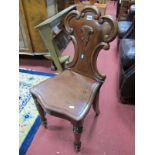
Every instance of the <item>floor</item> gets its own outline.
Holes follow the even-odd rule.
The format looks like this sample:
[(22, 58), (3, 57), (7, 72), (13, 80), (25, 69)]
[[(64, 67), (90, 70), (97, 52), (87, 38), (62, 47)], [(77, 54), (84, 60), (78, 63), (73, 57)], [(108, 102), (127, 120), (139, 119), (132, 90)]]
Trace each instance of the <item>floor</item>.
[[(77, 155), (134, 155), (135, 149), (134, 135), (135, 125), (135, 111), (134, 106), (129, 105), (125, 105), (120, 102), (118, 95), (118, 88), (119, 66), (119, 54), (116, 47), (117, 43), (117, 38), (111, 44), (110, 50), (108, 51), (101, 50), (97, 61), (97, 65), (99, 72), (106, 74), (107, 78), (100, 90), (99, 101), (101, 114), (96, 118), (93, 110), (91, 109), (86, 118), (84, 124), (84, 129), (81, 140), (82, 144), (81, 150)], [(72, 155), (76, 154), (73, 148), (73, 141), (74, 139), (72, 129), (72, 125), (67, 121), (54, 117), (47, 115), (48, 125), (48, 129), (44, 129), (41, 125), (37, 132), (27, 152), (27, 155), (53, 155), (57, 154), (64, 155)], [(20, 58), (20, 67), (25, 68), (42, 71), (49, 72), (55, 72), (50, 69), (50, 61), (45, 59)], [(112, 2), (110, 2), (105, 13), (110, 15), (115, 16), (116, 10), (116, 5)], [(74, 54), (73, 51), (73, 44), (69, 43), (67, 47), (62, 54), (66, 55), (70, 55), (72, 59)]]

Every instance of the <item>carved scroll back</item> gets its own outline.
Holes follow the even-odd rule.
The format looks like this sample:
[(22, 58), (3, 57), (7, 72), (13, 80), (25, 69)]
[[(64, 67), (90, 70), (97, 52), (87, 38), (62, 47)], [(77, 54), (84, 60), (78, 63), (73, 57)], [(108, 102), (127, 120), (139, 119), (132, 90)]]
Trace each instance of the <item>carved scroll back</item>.
[(98, 81), (103, 81), (105, 78), (105, 76), (102, 76), (98, 71), (96, 66), (96, 62), (99, 51), (103, 48), (103, 49), (108, 50), (110, 46), (109, 43), (110, 42), (116, 37), (117, 33), (117, 25), (116, 21), (109, 16), (106, 16), (102, 17), (97, 7), (93, 6), (86, 6), (81, 12), (74, 10), (67, 15), (65, 19), (65, 27), (67, 31), (70, 35), (74, 45), (75, 49), (75, 55), (72, 62), (68, 64), (68, 68), (72, 69), (72, 70), (81, 74), (89, 77)]

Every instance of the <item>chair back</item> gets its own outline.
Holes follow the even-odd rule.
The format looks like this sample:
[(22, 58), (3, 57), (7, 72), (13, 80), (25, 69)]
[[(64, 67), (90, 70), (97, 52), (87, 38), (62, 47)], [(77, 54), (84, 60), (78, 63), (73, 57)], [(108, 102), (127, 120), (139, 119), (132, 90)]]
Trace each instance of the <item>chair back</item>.
[(75, 51), (74, 57), (72, 61), (73, 62), (71, 62), (67, 64), (67, 68), (86, 76), (96, 80), (96, 81), (103, 82), (105, 78), (105, 75), (102, 75), (98, 72), (96, 64), (97, 57), (101, 49), (108, 50), (110, 46), (109, 42), (113, 41), (117, 34), (117, 24), (115, 20), (112, 17), (108, 16), (103, 16), (102, 18), (100, 11), (94, 6), (87, 6), (80, 12), (76, 10), (71, 11), (66, 17), (65, 20), (65, 27), (68, 33), (69, 33), (74, 45)]

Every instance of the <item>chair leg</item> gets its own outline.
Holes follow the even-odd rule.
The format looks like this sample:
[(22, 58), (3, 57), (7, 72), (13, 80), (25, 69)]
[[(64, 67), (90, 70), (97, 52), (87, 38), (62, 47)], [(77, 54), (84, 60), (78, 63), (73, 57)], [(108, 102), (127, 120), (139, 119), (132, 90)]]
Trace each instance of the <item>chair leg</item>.
[(81, 134), (83, 129), (82, 124), (77, 124), (73, 125), (73, 130), (75, 139), (74, 143), (74, 147), (77, 152), (79, 152), (81, 147), (81, 140), (80, 142)]
[(47, 128), (47, 119), (45, 117), (44, 111), (40, 104), (38, 103), (36, 98), (34, 97), (33, 96), (35, 103), (36, 107), (40, 115), (41, 120), (41, 124), (45, 127), (43, 128)]
[(100, 114), (99, 105), (99, 93), (97, 93), (95, 99), (93, 103), (93, 108), (96, 113), (96, 117), (97, 116)]

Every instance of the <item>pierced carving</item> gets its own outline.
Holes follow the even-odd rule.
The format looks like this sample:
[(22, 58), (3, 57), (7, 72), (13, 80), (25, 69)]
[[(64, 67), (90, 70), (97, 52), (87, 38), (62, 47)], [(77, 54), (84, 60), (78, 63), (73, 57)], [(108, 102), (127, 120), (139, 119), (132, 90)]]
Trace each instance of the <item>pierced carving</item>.
[(105, 80), (106, 76), (104, 75), (102, 75), (98, 72), (96, 64), (96, 61), (99, 53), (102, 48), (106, 50), (107, 50), (111, 47), (110, 46), (108, 43), (102, 42), (95, 47), (93, 53), (92, 51), (91, 60), (92, 64), (91, 62), (91, 67), (93, 71), (93, 72), (95, 75), (97, 81), (101, 81), (100, 82)]
[(73, 43), (75, 49), (75, 53), (73, 59), (70, 63), (65, 64), (65, 68), (71, 68), (75, 65), (77, 61), (79, 56), (78, 53), (78, 47), (76, 38), (72, 35), (70, 36)]

